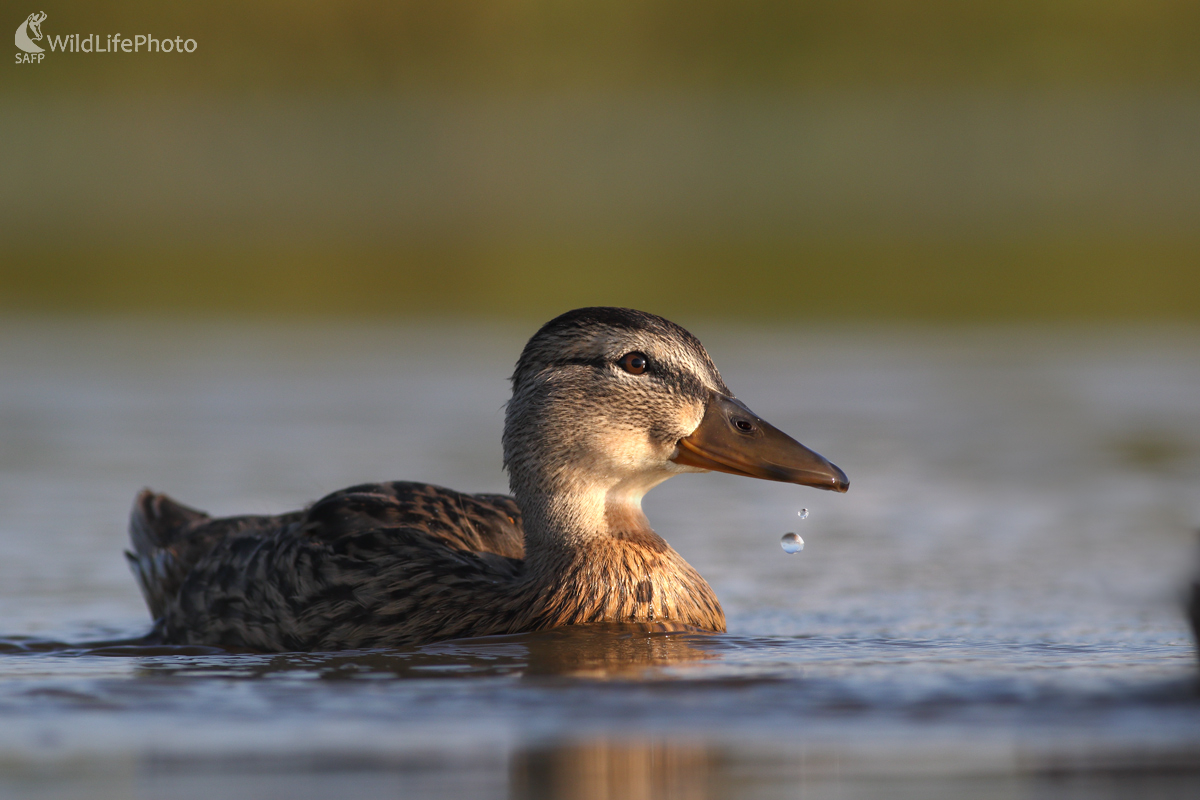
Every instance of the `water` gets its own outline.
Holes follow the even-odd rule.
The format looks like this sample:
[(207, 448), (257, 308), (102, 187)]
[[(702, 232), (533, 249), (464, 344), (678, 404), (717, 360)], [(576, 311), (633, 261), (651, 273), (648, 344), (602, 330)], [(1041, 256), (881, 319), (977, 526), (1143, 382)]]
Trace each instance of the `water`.
[(808, 518), (809, 514), (809, 510), (807, 508), (803, 508), (798, 513), (799, 518), (803, 520)]
[(804, 540), (797, 534), (789, 532), (784, 534), (781, 538), (781, 546), (785, 553), (794, 554), (804, 549)]
[[(261, 655), (79, 644), (138, 636), (150, 622), (121, 555), (132, 495), (146, 484), (213, 513), (281, 511), (359, 481), (410, 477), (477, 491), (504, 491), (499, 442), (509, 370), (531, 327), (204, 324), (17, 319), (0, 328), (0, 797), (326, 797), (332, 794), (477, 797), (831, 797), (1197, 796), (1200, 734), (1195, 661), (1177, 595), (1194, 561), (1194, 529), (1200, 521), (1200, 333), (1193, 329), (1053, 330), (733, 329), (682, 319), (704, 340), (733, 390), (766, 419), (846, 469), (853, 487), (844, 495), (725, 475), (681, 475), (651, 493), (644, 504), (652, 523), (711, 583), (728, 612), (728, 635), (618, 625), (450, 643), (390, 652)], [(821, 540), (820, 558), (780, 559), (768, 536), (800, 501), (815, 512), (807, 532)]]

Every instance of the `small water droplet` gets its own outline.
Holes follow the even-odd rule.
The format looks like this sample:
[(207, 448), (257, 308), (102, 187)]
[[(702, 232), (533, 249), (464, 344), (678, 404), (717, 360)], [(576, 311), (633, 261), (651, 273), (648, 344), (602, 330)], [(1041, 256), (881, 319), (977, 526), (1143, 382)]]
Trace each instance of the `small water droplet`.
[(784, 534), (781, 539), (781, 546), (784, 551), (789, 554), (794, 554), (802, 550), (804, 546), (804, 541), (798, 534), (789, 532)]
[(803, 508), (798, 512), (798, 516), (802, 519), (807, 519), (809, 515), (809, 511), (807, 508)]

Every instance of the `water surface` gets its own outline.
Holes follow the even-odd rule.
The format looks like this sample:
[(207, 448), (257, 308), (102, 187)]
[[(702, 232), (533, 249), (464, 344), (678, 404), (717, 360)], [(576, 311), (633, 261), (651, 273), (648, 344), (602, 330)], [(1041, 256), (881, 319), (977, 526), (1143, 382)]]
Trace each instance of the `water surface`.
[[(1200, 714), (1191, 640), (1177, 606), (1200, 518), (1200, 334), (1194, 329), (735, 329), (683, 319), (706, 343), (730, 386), (752, 409), (845, 468), (853, 484), (846, 496), (722, 475), (682, 476), (653, 491), (645, 504), (652, 523), (712, 584), (729, 614), (728, 635), (612, 625), (447, 643), (400, 651), (261, 655), (85, 643), (136, 637), (150, 622), (121, 555), (131, 497), (145, 484), (213, 513), (280, 512), (361, 480), (420, 479), (473, 491), (505, 491), (499, 441), (509, 372), (528, 330), (512, 327), (91, 322), (15, 319), (0, 327), (0, 797), (210, 797), (234, 792), (293, 798), (345, 793), (425, 796), (612, 797), (1104, 796), (1137, 791), (1190, 798), (1200, 787)], [(805, 537), (804, 552), (784, 555), (778, 537), (790, 529)]]

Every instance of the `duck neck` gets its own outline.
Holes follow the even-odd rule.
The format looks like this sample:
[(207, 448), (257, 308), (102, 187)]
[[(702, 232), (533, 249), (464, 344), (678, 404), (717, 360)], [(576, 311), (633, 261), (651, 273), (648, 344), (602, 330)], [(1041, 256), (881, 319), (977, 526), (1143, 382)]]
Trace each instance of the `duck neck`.
[(590, 551), (620, 542), (638, 542), (648, 544), (666, 544), (652, 529), (642, 509), (641, 500), (647, 491), (666, 477), (655, 480), (615, 480), (584, 474), (568, 474), (512, 488), (524, 516), (526, 557), (550, 556), (567, 552)]
[(657, 480), (613, 481), (586, 475), (538, 485), (513, 486), (522, 511), (526, 545), (525, 586), (534, 600), (539, 627), (607, 621), (655, 622), (673, 621), (720, 632), (725, 629), (724, 614), (710, 586), (669, 544), (654, 532), (641, 508), (641, 497), (667, 475)]

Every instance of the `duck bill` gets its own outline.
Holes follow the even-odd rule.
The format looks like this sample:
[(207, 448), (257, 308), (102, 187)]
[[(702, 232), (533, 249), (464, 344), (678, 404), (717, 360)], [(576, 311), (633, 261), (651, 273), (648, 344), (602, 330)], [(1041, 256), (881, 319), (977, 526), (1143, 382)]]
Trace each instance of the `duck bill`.
[(713, 394), (710, 398), (700, 425), (692, 434), (680, 440), (673, 461), (680, 465), (768, 480), (787, 482), (841, 492), (847, 491), (850, 482), (844, 472), (835, 465), (760, 418), (736, 398)]

